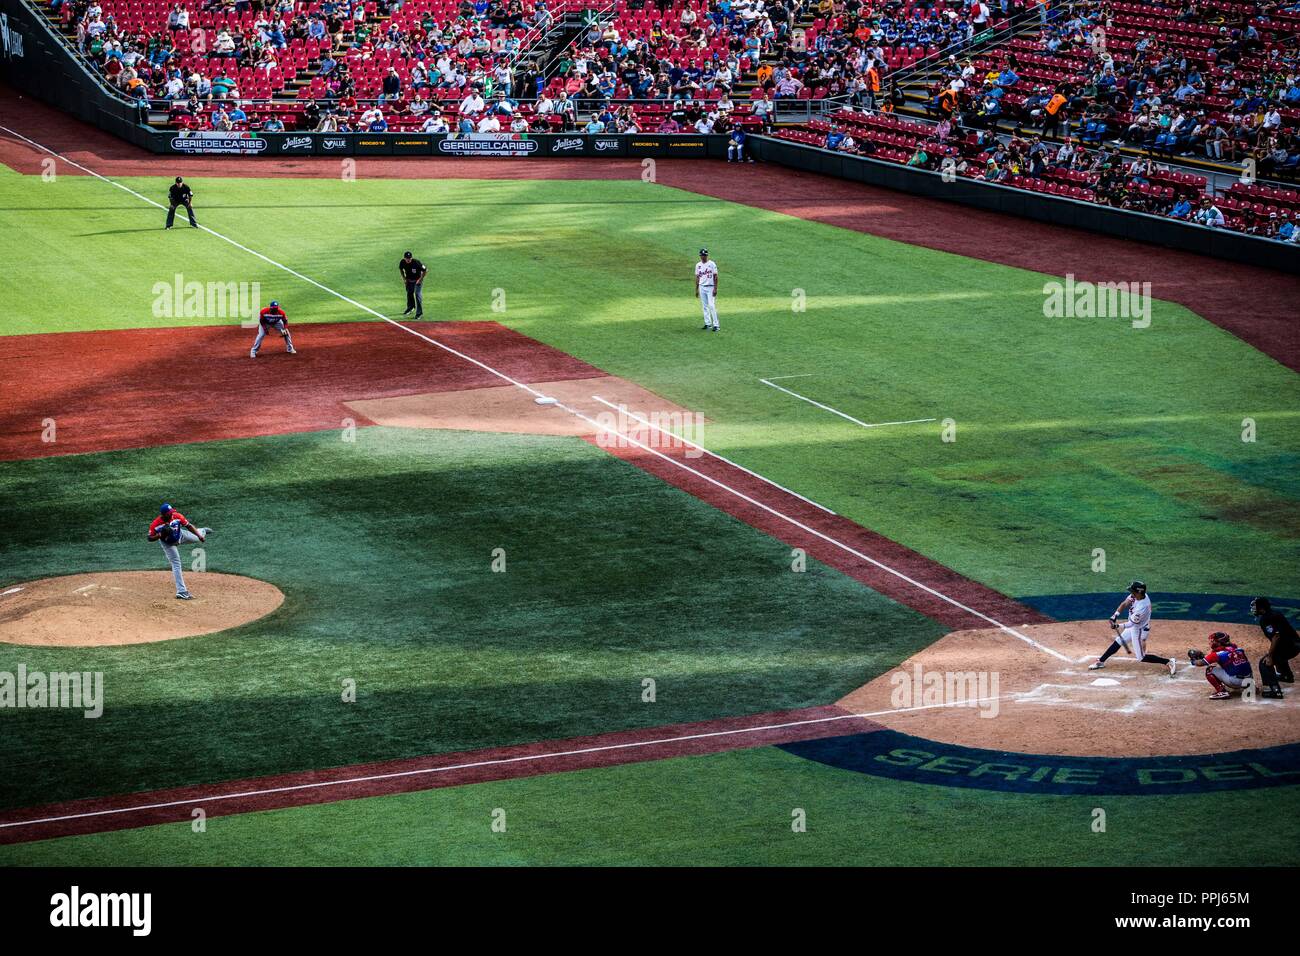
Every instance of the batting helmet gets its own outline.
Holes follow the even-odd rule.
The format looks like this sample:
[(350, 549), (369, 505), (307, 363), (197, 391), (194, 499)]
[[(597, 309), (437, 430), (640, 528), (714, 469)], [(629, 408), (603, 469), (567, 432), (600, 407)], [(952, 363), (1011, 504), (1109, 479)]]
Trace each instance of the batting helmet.
[(1230, 637), (1227, 633), (1219, 631), (1211, 634), (1209, 640), (1211, 648), (1217, 650), (1226, 647), (1232, 643)]
[(160, 508), (160, 514), (164, 516), (170, 514), (173, 510), (172, 506), (168, 503), (163, 503)]
[(1136, 594), (1140, 593), (1145, 595), (1147, 588), (1144, 582), (1136, 580), (1129, 585), (1127, 590), (1131, 593)]
[(1267, 613), (1271, 610), (1271, 604), (1268, 598), (1264, 597), (1255, 597), (1250, 604), (1250, 611), (1253, 616), (1260, 617)]

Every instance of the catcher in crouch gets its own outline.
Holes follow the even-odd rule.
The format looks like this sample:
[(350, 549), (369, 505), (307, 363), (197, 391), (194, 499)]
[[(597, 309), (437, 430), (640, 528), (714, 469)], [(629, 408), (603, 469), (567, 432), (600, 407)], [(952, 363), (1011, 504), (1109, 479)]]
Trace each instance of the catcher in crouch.
[[(1176, 674), (1176, 661), (1145, 652), (1150, 629), (1151, 605), (1145, 583), (1134, 580), (1128, 588), (1129, 592), (1109, 619), (1110, 628), (1116, 632), (1116, 637), (1098, 660), (1089, 666), (1089, 671), (1104, 668), (1106, 661), (1122, 647), (1137, 658), (1139, 662), (1166, 666), (1171, 677)], [(1118, 622), (1119, 616), (1127, 611), (1127, 625), (1122, 628)]]
[[(1219, 700), (1230, 699), (1232, 690), (1242, 690), (1253, 680), (1252, 668), (1246, 653), (1234, 644), (1229, 635), (1223, 632), (1213, 632), (1209, 638), (1210, 654), (1194, 649), (1189, 649), (1188, 656), (1193, 666), (1206, 668), (1206, 678), (1214, 690), (1209, 699)], [(1262, 696), (1273, 697), (1272, 690), (1265, 690)]]

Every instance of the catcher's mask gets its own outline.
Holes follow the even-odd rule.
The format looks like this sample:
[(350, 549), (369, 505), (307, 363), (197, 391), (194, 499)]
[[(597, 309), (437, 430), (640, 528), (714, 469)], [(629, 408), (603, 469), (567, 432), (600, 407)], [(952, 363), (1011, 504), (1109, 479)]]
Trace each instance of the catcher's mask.
[(1223, 632), (1215, 632), (1210, 635), (1209, 641), (1209, 645), (1212, 649), (1216, 650), (1224, 648), (1231, 644), (1231, 639), (1229, 635)]
[(1129, 586), (1127, 590), (1133, 594), (1145, 594), (1147, 589), (1145, 583), (1138, 581), (1133, 581)]
[(1265, 597), (1258, 597), (1253, 599), (1250, 605), (1250, 611), (1253, 616), (1260, 617), (1267, 613), (1271, 610), (1270, 600)]

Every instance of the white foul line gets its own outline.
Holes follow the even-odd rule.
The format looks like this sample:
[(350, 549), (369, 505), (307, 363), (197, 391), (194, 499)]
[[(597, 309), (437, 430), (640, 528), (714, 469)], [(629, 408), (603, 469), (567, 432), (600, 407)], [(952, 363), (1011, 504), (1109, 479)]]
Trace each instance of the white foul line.
[[(872, 428), (897, 425), (938, 421), (936, 418), (928, 418), (900, 421), (873, 423), (867, 423), (784, 387), (776, 385), (772, 379), (759, 379), (762, 383), (845, 419), (864, 428)], [(799, 377), (797, 376), (781, 376), (780, 378)]]
[(999, 696), (968, 701), (959, 701), (892, 709), (868, 713), (846, 713), (825, 717), (750, 727), (700, 733), (642, 741), (634, 741), (540, 754), (531, 754), (505, 758), (497, 758), (445, 766), (367, 775), (328, 781), (322, 781), (173, 801), (55, 816), (0, 824), (0, 829), (11, 828), (183, 806), (197, 806), (231, 800), (328, 787), (332, 787), (479, 768), (586, 755), (617, 750), (640, 748), (678, 742), (791, 728), (854, 719), (862, 719), (953, 706), (975, 706), (1003, 699)]
[[(613, 433), (633, 445), (715, 486), (797, 528), (832, 545), (925, 592), (1062, 661), (1070, 662), (1069, 658), (1005, 624), (825, 534), (802, 523), (732, 487), (599, 422), (557, 401), (555, 405), (600, 430)], [(537, 397), (547, 397), (532, 387), (462, 352), (406, 326), (248, 247), (205, 226), (199, 226), (206, 232), (318, 288), (399, 329), (464, 360)], [(13, 130), (0, 125), (0, 129), (65, 162), (160, 209), (162, 205), (77, 163)]]
[(591, 395), (592, 399), (619, 411), (628, 417), (722, 461), (743, 472), (762, 481), (831, 515), (836, 513), (812, 500), (777, 483), (690, 440), (663, 429), (629, 410), (624, 406), (615, 405), (599, 396)]

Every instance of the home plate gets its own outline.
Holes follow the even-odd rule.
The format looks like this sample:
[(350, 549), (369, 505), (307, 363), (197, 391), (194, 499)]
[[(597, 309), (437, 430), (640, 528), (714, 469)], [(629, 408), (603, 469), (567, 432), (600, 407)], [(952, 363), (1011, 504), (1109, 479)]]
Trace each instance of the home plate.
[(540, 405), (553, 405), (559, 403), (555, 397), (543, 396), (535, 399), (535, 404)]
[(1118, 686), (1120, 682), (1117, 680), (1109, 678), (1096, 678), (1091, 682), (1092, 686)]

